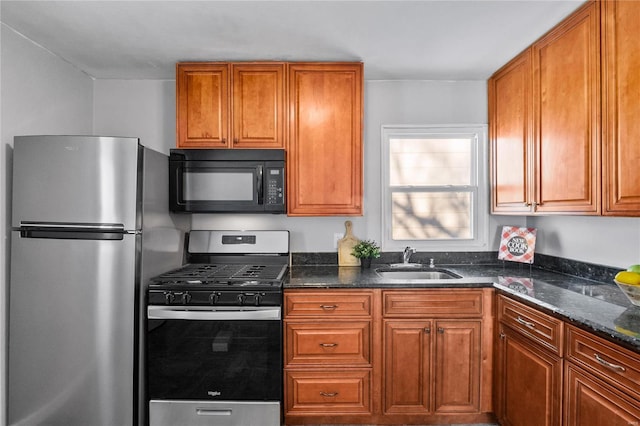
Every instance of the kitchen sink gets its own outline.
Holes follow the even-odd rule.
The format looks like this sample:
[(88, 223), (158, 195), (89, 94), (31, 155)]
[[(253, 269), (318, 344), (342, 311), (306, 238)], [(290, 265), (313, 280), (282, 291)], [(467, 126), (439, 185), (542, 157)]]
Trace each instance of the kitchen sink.
[(376, 273), (383, 278), (411, 280), (431, 280), (454, 279), (462, 278), (462, 277), (454, 273), (444, 269), (430, 268), (417, 269), (414, 267), (408, 268), (395, 267), (391, 268), (380, 268), (376, 269)]

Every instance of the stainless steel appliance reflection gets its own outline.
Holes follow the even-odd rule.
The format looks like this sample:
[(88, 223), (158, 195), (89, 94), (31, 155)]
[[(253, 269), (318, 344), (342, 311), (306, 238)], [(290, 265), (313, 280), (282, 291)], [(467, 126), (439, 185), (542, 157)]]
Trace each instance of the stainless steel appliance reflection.
[(143, 358), (141, 350), (144, 326), (144, 284), (151, 276), (181, 264), (184, 234), (176, 228), (168, 212), (168, 157), (144, 147), (134, 138), (67, 136), (25, 136), (15, 138), (13, 160), (13, 212), (11, 242), (11, 272), (9, 294), (8, 425), (62, 425), (124, 426), (144, 424), (145, 409), (142, 378)]
[(287, 275), (289, 260), (289, 231), (192, 231), (189, 236), (186, 266), (155, 277), (150, 284), (148, 294), (147, 368), (149, 395), (150, 426), (196, 425), (255, 426), (276, 426), (281, 424), (282, 374), (282, 339), (281, 330), (282, 284)]

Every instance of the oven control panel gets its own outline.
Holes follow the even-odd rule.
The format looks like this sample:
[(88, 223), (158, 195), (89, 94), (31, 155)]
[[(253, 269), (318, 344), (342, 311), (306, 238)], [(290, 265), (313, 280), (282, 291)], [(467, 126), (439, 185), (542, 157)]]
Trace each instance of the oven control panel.
[(191, 291), (187, 290), (159, 290), (149, 290), (148, 295), (148, 305), (195, 305), (204, 306), (208, 305), (223, 306), (280, 306), (282, 303), (282, 292), (248, 291), (217, 291), (195, 290)]

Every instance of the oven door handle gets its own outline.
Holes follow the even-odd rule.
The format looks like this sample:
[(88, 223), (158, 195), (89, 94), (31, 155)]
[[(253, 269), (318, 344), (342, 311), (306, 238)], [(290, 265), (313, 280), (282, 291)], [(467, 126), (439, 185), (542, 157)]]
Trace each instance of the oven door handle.
[(188, 320), (280, 320), (281, 316), (281, 307), (249, 307), (227, 308), (195, 307), (159, 306), (148, 306), (147, 311), (148, 319), (165, 319)]

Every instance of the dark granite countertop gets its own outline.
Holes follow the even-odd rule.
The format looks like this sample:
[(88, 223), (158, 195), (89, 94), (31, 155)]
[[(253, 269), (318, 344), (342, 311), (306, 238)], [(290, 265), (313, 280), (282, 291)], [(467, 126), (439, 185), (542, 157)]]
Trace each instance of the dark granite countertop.
[(358, 267), (340, 267), (333, 265), (316, 265), (292, 266), (288, 282), (284, 284), (284, 289), (347, 288), (359, 289), (370, 288), (457, 288), (494, 287), (500, 292), (594, 333), (634, 351), (640, 353), (640, 308), (631, 304), (619, 288), (612, 282), (595, 281), (525, 265), (482, 264), (438, 265), (438, 268), (446, 269), (462, 277), (457, 279), (431, 280), (427, 282), (416, 280), (401, 280), (382, 278), (376, 273), (376, 269), (385, 266), (381, 264), (374, 264), (371, 268), (362, 270)]

